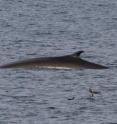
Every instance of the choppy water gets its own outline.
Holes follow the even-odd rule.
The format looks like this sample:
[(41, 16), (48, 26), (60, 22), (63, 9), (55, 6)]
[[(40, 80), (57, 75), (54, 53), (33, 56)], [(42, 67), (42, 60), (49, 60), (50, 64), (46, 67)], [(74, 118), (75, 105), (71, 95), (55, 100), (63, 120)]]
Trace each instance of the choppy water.
[[(117, 124), (117, 1), (115, 0), (0, 0), (0, 64), (6, 63), (12, 61), (35, 57), (64, 55), (80, 50), (85, 50), (86, 52), (81, 56), (88, 60), (110, 66), (110, 70), (37, 70), (15, 69), (0, 70), (0, 124), (79, 124)], [(92, 88), (102, 93), (91, 98), (88, 89)]]

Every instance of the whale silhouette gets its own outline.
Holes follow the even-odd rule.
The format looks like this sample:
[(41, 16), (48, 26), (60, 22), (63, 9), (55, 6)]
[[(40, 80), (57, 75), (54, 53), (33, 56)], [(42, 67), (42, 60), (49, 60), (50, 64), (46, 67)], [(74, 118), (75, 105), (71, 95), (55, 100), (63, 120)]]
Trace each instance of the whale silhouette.
[(63, 56), (52, 57), (48, 57), (34, 58), (21, 61), (18, 61), (3, 65), (0, 66), (0, 68), (22, 68), (20, 67), (27, 68), (35, 68), (33, 67), (38, 68), (53, 68), (58, 69), (56, 68), (60, 69), (67, 68), (71, 69), (69, 68), (80, 69), (84, 68), (91, 69), (107, 69), (108, 67), (98, 64), (91, 62), (85, 60), (80, 58), (80, 54), (84, 52), (85, 51), (79, 51), (75, 52), (75, 53)]

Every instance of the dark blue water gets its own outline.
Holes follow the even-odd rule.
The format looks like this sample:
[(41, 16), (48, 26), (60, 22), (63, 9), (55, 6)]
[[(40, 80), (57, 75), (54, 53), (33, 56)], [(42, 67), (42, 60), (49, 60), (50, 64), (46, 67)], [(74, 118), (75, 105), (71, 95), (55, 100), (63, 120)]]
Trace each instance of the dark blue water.
[[(107, 70), (45, 70), (12, 69), (0, 70), (0, 124), (79, 124), (117, 124), (117, 1), (115, 0), (0, 0), (0, 64), (8, 63), (9, 62), (29, 58), (47, 56), (55, 56), (69, 54), (79, 50), (83, 50), (86, 52), (81, 57), (91, 61), (111, 67)], [(89, 92), (89, 87), (102, 93), (96, 95), (92, 98)]]

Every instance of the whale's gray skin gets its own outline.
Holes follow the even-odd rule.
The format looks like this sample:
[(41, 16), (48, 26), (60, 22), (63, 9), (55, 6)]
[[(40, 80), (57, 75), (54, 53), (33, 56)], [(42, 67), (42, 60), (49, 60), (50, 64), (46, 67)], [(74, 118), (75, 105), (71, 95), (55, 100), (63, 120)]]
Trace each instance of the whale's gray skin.
[(0, 68), (22, 68), (20, 67), (27, 68), (35, 68), (33, 67), (38, 68), (71, 68), (80, 69), (84, 68), (91, 69), (107, 69), (108, 67), (101, 65), (90, 62), (87, 61), (80, 58), (80, 54), (84, 52), (85, 51), (79, 51), (77, 52), (76, 52), (72, 54), (63, 56), (54, 57), (50, 57), (34, 58), (30, 59), (16, 62), (11, 63), (0, 66)]

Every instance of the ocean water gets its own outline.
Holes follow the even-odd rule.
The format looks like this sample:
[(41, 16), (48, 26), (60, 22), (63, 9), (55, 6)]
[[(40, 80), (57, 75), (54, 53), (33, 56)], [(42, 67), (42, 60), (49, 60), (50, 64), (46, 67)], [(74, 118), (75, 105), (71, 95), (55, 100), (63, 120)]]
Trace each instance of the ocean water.
[[(54, 56), (70, 54), (79, 50), (84, 50), (85, 52), (80, 56), (83, 58), (90, 61), (111, 67), (106, 70), (90, 70), (92, 69), (77, 70), (73, 69), (69, 70), (52, 70), (48, 69), (42, 70), (36, 69), (0, 69), (0, 124), (117, 124), (117, 1), (115, 0), (0, 0), (0, 65), (14, 61), (29, 58), (48, 56)], [(92, 97), (88, 90), (91, 88), (100, 92), (100, 94), (96, 94)]]

